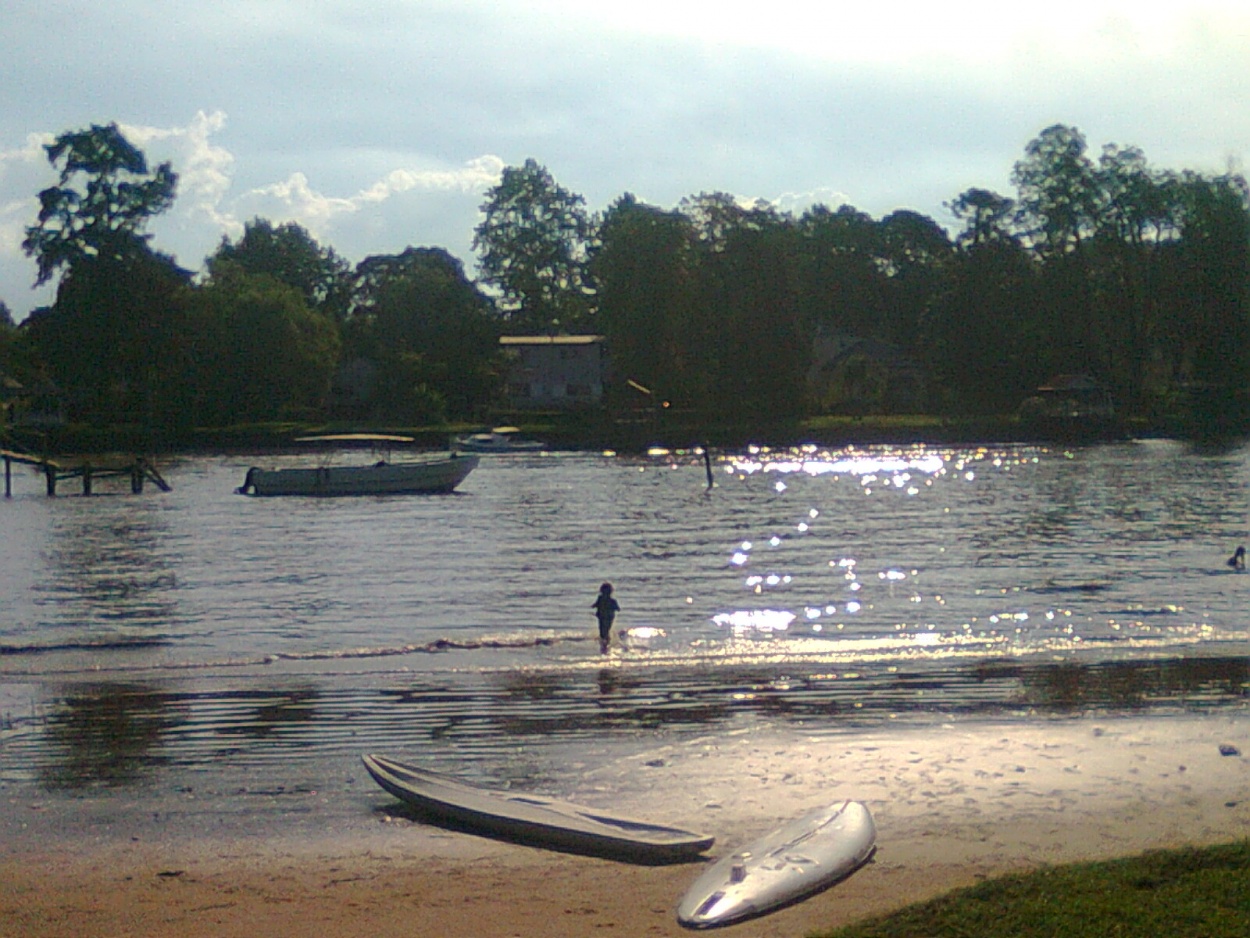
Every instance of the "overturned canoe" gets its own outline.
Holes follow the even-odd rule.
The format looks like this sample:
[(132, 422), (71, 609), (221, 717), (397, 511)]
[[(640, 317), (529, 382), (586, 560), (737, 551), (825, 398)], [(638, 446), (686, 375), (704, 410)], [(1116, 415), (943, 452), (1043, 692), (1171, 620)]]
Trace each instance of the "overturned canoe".
[(480, 788), (379, 755), (364, 755), (361, 760), (375, 781), (389, 793), (433, 817), (526, 844), (552, 846), (578, 852), (651, 863), (675, 862), (692, 859), (713, 845), (713, 837), (638, 820), (611, 816), (597, 810), (526, 793)]

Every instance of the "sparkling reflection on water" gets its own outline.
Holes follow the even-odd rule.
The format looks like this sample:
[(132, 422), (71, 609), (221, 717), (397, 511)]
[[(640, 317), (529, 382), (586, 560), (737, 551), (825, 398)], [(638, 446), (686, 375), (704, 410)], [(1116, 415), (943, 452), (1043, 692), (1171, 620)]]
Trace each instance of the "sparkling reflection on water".
[[(1248, 531), (1250, 456), (1245, 448), (1203, 455), (1171, 442), (1068, 449), (1006, 447), (752, 450), (715, 457), (715, 488), (707, 490), (701, 456), (676, 451), (641, 458), (565, 455), (485, 458), (457, 495), (424, 498), (248, 499), (232, 494), (248, 463), (230, 458), (189, 458), (166, 470), (173, 493), (46, 499), (33, 479), (0, 508), (7, 534), (0, 634), (0, 782), (57, 789), (96, 784), (120, 786), (191, 772), (347, 759), (372, 749), (415, 753), (434, 764), (523, 783), (662, 739), (765, 723), (798, 724), (818, 734), (887, 723), (1008, 715), (1023, 718), (1106, 709), (1241, 706), (1247, 694), (1247, 578), (1222, 563)], [(590, 606), (603, 579), (613, 580), (622, 605), (623, 646), (600, 656)]]

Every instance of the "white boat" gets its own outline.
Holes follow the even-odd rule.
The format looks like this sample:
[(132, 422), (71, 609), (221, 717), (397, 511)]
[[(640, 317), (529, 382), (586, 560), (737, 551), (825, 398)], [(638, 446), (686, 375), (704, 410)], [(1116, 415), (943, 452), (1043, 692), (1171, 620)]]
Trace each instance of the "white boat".
[(666, 863), (693, 859), (712, 845), (713, 837), (639, 820), (618, 817), (590, 808), (556, 801), (536, 794), (487, 789), (468, 785), (451, 778), (374, 754), (361, 757), (366, 768), (381, 788), (432, 817), (527, 844), (552, 846), (572, 851), (648, 863)]
[[(318, 466), (269, 469), (253, 467), (248, 470), (243, 485), (236, 490), (239, 494), (258, 496), (308, 496), (323, 497), (395, 494), (446, 493), (453, 491), (478, 464), (478, 456), (453, 454), (449, 455), (391, 461), (387, 457), (365, 465), (344, 466), (324, 464)], [(408, 437), (369, 434), (347, 434), (302, 438), (299, 442), (384, 445), (414, 442)]]
[(458, 437), (455, 442), (455, 449), (473, 453), (513, 453), (538, 452), (546, 449), (546, 444), (536, 440), (527, 440), (518, 438), (519, 428), (504, 426), (494, 428), (489, 431), (476, 433)]
[(677, 907), (677, 919), (682, 926), (698, 929), (722, 926), (767, 913), (813, 895), (850, 875), (870, 858), (875, 850), (876, 828), (868, 808), (859, 802), (843, 801), (827, 806), (786, 824), (714, 863), (691, 885)]

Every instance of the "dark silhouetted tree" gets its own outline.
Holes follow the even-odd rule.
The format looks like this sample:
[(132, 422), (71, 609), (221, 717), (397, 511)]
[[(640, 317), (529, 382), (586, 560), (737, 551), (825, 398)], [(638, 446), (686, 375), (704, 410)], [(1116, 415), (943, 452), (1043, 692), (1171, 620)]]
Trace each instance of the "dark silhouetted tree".
[(489, 405), (498, 392), (501, 372), (498, 342), (499, 321), (490, 302), (466, 276), (462, 263), (442, 248), (409, 248), (397, 255), (377, 255), (368, 257), (356, 267), (357, 300), (348, 330), (355, 353), (370, 358), (379, 364), (379, 417), (410, 423), (438, 423), (447, 417), (468, 418)]
[(298, 290), (309, 309), (326, 315), (337, 322), (347, 315), (352, 297), (352, 273), (350, 264), (329, 247), (323, 247), (301, 224), (289, 222), (275, 226), (265, 218), (255, 218), (244, 226), (244, 233), (234, 243), (224, 237), (216, 252), (206, 261), (211, 276), (218, 264), (228, 262), (249, 273), (268, 275)]
[(501, 307), (510, 331), (543, 333), (574, 332), (590, 326), (590, 293), (585, 269), (593, 228), (582, 197), (559, 186), (546, 168), (529, 158), (522, 167), (505, 167), (499, 184), (490, 190), (482, 207), (483, 219), (476, 228), (473, 244), (485, 282), (497, 288), (502, 295)]
[(84, 259), (120, 260), (144, 250), (148, 236), (141, 230), (151, 218), (167, 209), (173, 202), (177, 178), (168, 161), (149, 173), (145, 155), (126, 139), (114, 122), (107, 125), (92, 125), (88, 130), (63, 133), (45, 147), (49, 162), (59, 169), (59, 184), (39, 192), (40, 208), (37, 224), (28, 228), (22, 249), (37, 262), (38, 274), (36, 284), (46, 283), (57, 271)]

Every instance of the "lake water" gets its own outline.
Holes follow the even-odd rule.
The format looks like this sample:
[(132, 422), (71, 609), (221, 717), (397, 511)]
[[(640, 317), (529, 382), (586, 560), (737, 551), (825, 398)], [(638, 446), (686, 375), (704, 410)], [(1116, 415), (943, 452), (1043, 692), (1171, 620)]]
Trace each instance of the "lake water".
[[(585, 454), (485, 457), (455, 495), (345, 499), (247, 498), (234, 493), (249, 466), (291, 459), (187, 458), (160, 467), (174, 490), (130, 495), (127, 481), (94, 497), (46, 497), (37, 476), (16, 474), (13, 498), (0, 503), (0, 788), (14, 797), (140, 798), (199, 787), (333, 788), (359, 776), (358, 754), (379, 750), (489, 782), (568, 791), (589, 765), (685, 738), (786, 726), (817, 734), (974, 719), (1042, 719), (1086, 712), (1244, 708), (1250, 686), (1250, 577), (1224, 564), (1236, 544), (1250, 541), (1250, 447), (1208, 453), (1165, 440), (1068, 449), (1032, 446), (819, 448), (714, 453), (710, 490), (700, 454), (676, 452), (637, 457)], [(591, 605), (602, 580), (615, 584), (622, 640), (601, 655)]]

